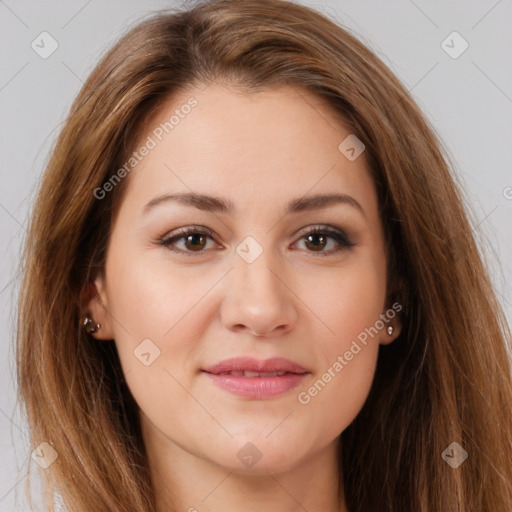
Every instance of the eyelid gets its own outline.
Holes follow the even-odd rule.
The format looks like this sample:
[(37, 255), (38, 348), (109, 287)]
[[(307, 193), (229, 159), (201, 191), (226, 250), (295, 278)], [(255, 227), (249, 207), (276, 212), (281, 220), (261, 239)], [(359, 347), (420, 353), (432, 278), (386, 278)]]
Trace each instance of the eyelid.
[[(335, 240), (338, 245), (336, 249), (328, 251), (305, 251), (313, 255), (326, 256), (337, 254), (358, 244), (351, 241), (345, 230), (326, 224), (317, 224), (304, 227), (293, 235), (296, 240), (294, 244), (300, 241), (309, 235), (317, 233), (327, 235), (327, 237)], [(205, 226), (195, 225), (190, 225), (176, 230), (168, 234), (158, 238), (156, 242), (174, 252), (186, 256), (199, 256), (203, 253), (210, 252), (205, 250), (197, 251), (185, 251), (181, 249), (172, 248), (170, 243), (174, 240), (180, 240), (186, 237), (190, 234), (200, 234), (208, 237), (218, 244), (215, 233), (209, 228)]]
[(343, 243), (347, 246), (353, 246), (357, 244), (351, 241), (345, 230), (338, 228), (325, 224), (316, 224), (318, 225), (309, 226), (298, 231), (294, 236), (300, 238), (306, 237), (306, 235), (319, 233), (321, 234), (325, 234), (331, 237), (337, 238), (338, 237), (342, 239)]

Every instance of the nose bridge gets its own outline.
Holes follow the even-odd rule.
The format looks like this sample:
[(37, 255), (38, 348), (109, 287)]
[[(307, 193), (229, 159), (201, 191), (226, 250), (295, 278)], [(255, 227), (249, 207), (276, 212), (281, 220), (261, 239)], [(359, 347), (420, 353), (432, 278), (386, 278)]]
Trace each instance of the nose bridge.
[(282, 272), (282, 265), (273, 248), (268, 245), (264, 247), (250, 237), (246, 237), (248, 238), (237, 247), (238, 260), (235, 265), (233, 278), (237, 281), (236, 285), (238, 290), (244, 292), (243, 295), (246, 299), (253, 299), (264, 298), (268, 302), (278, 297), (283, 294), (283, 284), (277, 276)]
[(237, 253), (233, 270), (231, 274), (228, 292), (223, 309), (223, 318), (228, 328), (239, 328), (243, 325), (253, 332), (269, 334), (278, 328), (289, 327), (294, 322), (296, 315), (292, 294), (285, 284), (286, 280), (283, 275), (283, 267), (282, 262), (277, 253), (272, 247), (265, 247), (249, 237), (236, 248)]

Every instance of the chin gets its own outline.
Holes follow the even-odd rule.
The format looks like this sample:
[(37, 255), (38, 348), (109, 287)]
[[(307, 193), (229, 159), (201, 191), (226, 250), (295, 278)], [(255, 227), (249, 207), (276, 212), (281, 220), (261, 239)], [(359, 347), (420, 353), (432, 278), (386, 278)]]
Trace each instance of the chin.
[(219, 443), (217, 453), (212, 453), (209, 458), (213, 462), (231, 471), (242, 474), (261, 475), (286, 472), (296, 466), (305, 455), (305, 442), (290, 443), (290, 437), (286, 438), (277, 436), (273, 439), (267, 438), (249, 434), (237, 436), (228, 443)]

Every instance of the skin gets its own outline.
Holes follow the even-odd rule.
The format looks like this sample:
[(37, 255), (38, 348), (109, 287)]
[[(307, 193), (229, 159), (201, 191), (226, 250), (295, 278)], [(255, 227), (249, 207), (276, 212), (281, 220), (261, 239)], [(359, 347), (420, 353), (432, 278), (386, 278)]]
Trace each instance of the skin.
[[(386, 254), (376, 192), (363, 155), (350, 162), (337, 147), (351, 133), (324, 101), (306, 90), (283, 86), (248, 95), (216, 82), (205, 89), (193, 88), (169, 99), (147, 126), (154, 128), (169, 118), (192, 95), (199, 103), (133, 170), (111, 233), (104, 275), (97, 276), (88, 310), (101, 327), (94, 336), (99, 340), (114, 340), (129, 387), (140, 408), (141, 422), (159, 509), (207, 512), (279, 510), (285, 512), (300, 510), (346, 512), (343, 487), (338, 484), (337, 453), (340, 433), (351, 423), (365, 403), (374, 376), (379, 344), (391, 343), (401, 331), (397, 316), (386, 324), (395, 327), (391, 336), (384, 327), (306, 406), (298, 402), (298, 394), (308, 390), (366, 328), (373, 326), (386, 309)], [(300, 364), (310, 371), (299, 387), (271, 399), (259, 400), (239, 397), (216, 387), (200, 369), (239, 354), (264, 359), (280, 355)], [(193, 191), (232, 200), (235, 214), (204, 211), (178, 203), (164, 202), (143, 214), (144, 205), (160, 194)], [(363, 212), (348, 204), (336, 204), (317, 210), (285, 215), (285, 207), (291, 199), (332, 192), (348, 194), (361, 205)], [(182, 227), (205, 226), (215, 232), (215, 239), (176, 239), (174, 246), (193, 255), (189, 257), (175, 253), (156, 241)], [(354, 245), (333, 253), (338, 244), (333, 238), (307, 240), (304, 228), (327, 224), (346, 233)], [(236, 248), (250, 234), (262, 248), (262, 254), (250, 264), (237, 254)], [(143, 339), (151, 339), (161, 354), (147, 367), (133, 353)], [(250, 441), (262, 455), (252, 467), (243, 464), (236, 453)], [(152, 133), (149, 127), (140, 144)]]

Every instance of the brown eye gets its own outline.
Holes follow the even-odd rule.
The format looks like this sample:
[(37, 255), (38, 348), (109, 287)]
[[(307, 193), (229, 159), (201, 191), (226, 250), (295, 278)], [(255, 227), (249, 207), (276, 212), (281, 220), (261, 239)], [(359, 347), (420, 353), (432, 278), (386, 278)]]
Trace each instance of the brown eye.
[[(195, 252), (198, 256), (201, 252), (205, 252), (209, 239), (213, 241), (213, 232), (207, 228), (191, 226), (180, 230), (175, 235), (165, 237), (159, 240), (159, 244), (168, 248), (174, 252), (188, 256), (193, 256)], [(181, 248), (177, 247), (177, 243), (183, 241)]]
[[(316, 226), (303, 234), (299, 240), (305, 242), (306, 252), (318, 254), (320, 256), (329, 256), (356, 245), (355, 243), (351, 242), (345, 233), (329, 226)], [(206, 252), (209, 239), (215, 247), (215, 242), (213, 232), (207, 228), (191, 226), (180, 230), (171, 236), (164, 237), (157, 242), (172, 251), (187, 256), (194, 256)], [(178, 243), (182, 243), (182, 247), (178, 247)]]
[(307, 237), (305, 237), (306, 241), (306, 246), (311, 249), (315, 251), (318, 249), (323, 249), (327, 244), (327, 238), (329, 238), (322, 234), (318, 234), (314, 233), (314, 234), (307, 235)]
[(199, 233), (194, 233), (181, 238), (185, 238), (185, 246), (191, 250), (196, 251), (200, 250), (204, 248), (206, 244), (206, 237)]
[[(301, 240), (304, 242), (307, 252), (314, 252), (322, 256), (327, 256), (347, 249), (357, 244), (351, 242), (345, 233), (332, 228), (328, 226), (317, 226), (302, 235)], [(330, 240), (334, 241), (332, 248), (325, 250), (326, 247), (329, 246)]]

